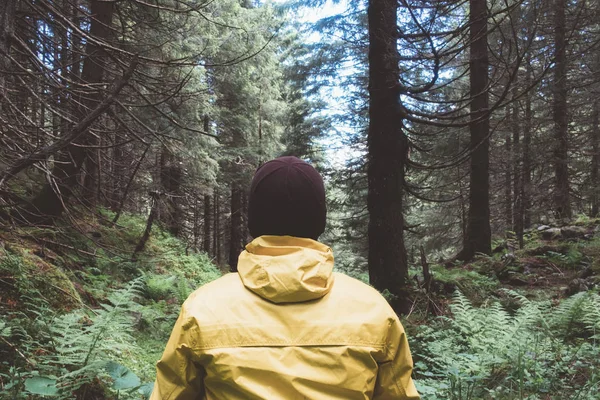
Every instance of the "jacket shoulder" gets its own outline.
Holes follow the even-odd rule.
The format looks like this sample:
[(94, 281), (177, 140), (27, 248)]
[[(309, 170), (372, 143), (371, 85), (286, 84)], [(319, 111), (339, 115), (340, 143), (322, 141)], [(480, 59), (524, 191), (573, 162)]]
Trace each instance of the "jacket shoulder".
[(195, 303), (199, 303), (214, 302), (218, 304), (220, 302), (224, 299), (230, 299), (235, 296), (244, 291), (243, 285), (241, 282), (237, 273), (229, 273), (198, 288), (188, 296), (187, 300), (184, 303), (184, 307), (189, 306)]
[(352, 304), (360, 308), (367, 308), (374, 311), (377, 310), (380, 317), (395, 317), (395, 313), (385, 298), (381, 294), (381, 293), (371, 286), (359, 280), (342, 273), (336, 272), (335, 275), (334, 287), (331, 294), (335, 302), (343, 301), (348, 304)]

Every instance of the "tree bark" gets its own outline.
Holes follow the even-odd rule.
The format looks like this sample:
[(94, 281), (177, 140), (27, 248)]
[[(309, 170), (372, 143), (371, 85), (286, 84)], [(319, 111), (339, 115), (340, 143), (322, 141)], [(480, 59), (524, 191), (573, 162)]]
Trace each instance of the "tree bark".
[(391, 304), (396, 312), (407, 314), (411, 308), (407, 294), (408, 276), (407, 256), (404, 241), (403, 191), (405, 163), (408, 149), (407, 139), (402, 129), (402, 121), (405, 116), (405, 110), (400, 102), (399, 77), (399, 56), (397, 48), (397, 16), (398, 2), (394, 0), (370, 0), (368, 8), (369, 38), (369, 95), (368, 164), (368, 205), (369, 217), (368, 234), (369, 250), (368, 254), (370, 282), (377, 290), (389, 292), (392, 296)]
[(568, 125), (567, 102), (567, 65), (566, 54), (565, 25), (566, 0), (555, 0), (554, 8), (555, 16), (554, 34), (555, 46), (555, 61), (553, 91), (553, 115), (555, 135), (554, 159), (555, 177), (555, 191), (554, 195), (555, 211), (557, 218), (561, 220), (567, 220), (571, 218), (572, 214), (570, 202), (570, 191), (568, 167)]
[(0, 97), (0, 114), (3, 110), (4, 96), (7, 96), (7, 90), (6, 75), (11, 69), (9, 55), (10, 57), (12, 39), (14, 32), (16, 16), (16, 12), (18, 0), (2, 0), (0, 3)]
[(511, 125), (513, 137), (513, 162), (514, 174), (513, 191), (514, 195), (513, 204), (513, 230), (520, 244), (523, 242), (523, 224), (522, 201), (523, 199), (522, 186), (521, 182), (523, 173), (522, 168), (522, 155), (520, 127), (521, 119), (520, 121), (519, 111), (520, 103), (517, 97), (518, 95), (518, 87), (515, 80), (513, 83), (513, 99), (511, 119)]
[(151, 203), (150, 212), (148, 217), (146, 226), (144, 232), (133, 253), (131, 257), (132, 261), (136, 261), (138, 255), (145, 247), (145, 245), (150, 236), (151, 230), (155, 219), (158, 213), (158, 205), (160, 198), (160, 193), (156, 192), (150, 193), (151, 197)]
[[(521, 213), (523, 220), (523, 228), (526, 229), (530, 228), (531, 224), (531, 148), (532, 120), (533, 116), (532, 111), (532, 95), (530, 90), (525, 97), (525, 111), (523, 135), (523, 162), (521, 184), (522, 188)], [(525, 87), (530, 87), (532, 76), (532, 69), (530, 60), (528, 58), (526, 69), (526, 76)], [(520, 246), (523, 247), (523, 240), (521, 237), (520, 242)]]
[(203, 251), (210, 255), (211, 249), (211, 238), (212, 218), (211, 195), (204, 195), (204, 218), (203, 247)]
[(135, 177), (136, 176), (142, 162), (146, 156), (150, 148), (150, 145), (147, 145), (146, 149), (138, 161), (128, 181), (128, 182), (121, 195), (117, 210), (116, 209), (116, 214), (112, 222), (116, 224), (123, 210), (124, 204), (129, 192)]
[(508, 231), (512, 228), (513, 222), (513, 207), (512, 190), (513, 180), (512, 171), (513, 151), (511, 134), (507, 132), (505, 139), (505, 152), (506, 152), (504, 169), (505, 181), (504, 190), (505, 194), (504, 205), (505, 210), (504, 213), (506, 229), (504, 230)]
[(242, 240), (243, 242), (243, 229), (242, 225), (243, 221), (242, 215), (243, 211), (242, 198), (242, 189), (234, 182), (231, 189), (231, 213), (229, 259), (230, 272), (237, 272), (237, 268), (238, 258), (243, 247)]
[(461, 260), (471, 260), (476, 253), (491, 254), (491, 236), (489, 198), (489, 104), (488, 81), (487, 24), (488, 16), (486, 0), (470, 0), (470, 13), (469, 17), (470, 27), (470, 94), (471, 100), (470, 109), (471, 113), (470, 134), (470, 147), (471, 151), (470, 174), (469, 211), (467, 234), (467, 240), (457, 258)]
[(599, 123), (600, 105), (600, 101), (596, 98), (593, 103), (592, 126), (592, 139), (591, 137), (593, 155), (592, 155), (590, 181), (591, 180), (592, 195), (591, 202), (591, 217), (594, 218), (598, 216), (600, 201), (600, 181), (599, 177), (600, 163), (600, 127)]
[(177, 157), (165, 146), (163, 145), (161, 152), (159, 164), (160, 172), (160, 182), (161, 192), (164, 194), (159, 211), (159, 218), (169, 232), (174, 236), (179, 236), (181, 228), (183, 216), (183, 212), (180, 199), (181, 195), (181, 187), (183, 176), (183, 172)]
[(213, 252), (216, 259), (217, 265), (221, 265), (221, 238), (220, 215), (220, 207), (218, 189), (215, 188), (214, 195), (213, 194), (214, 200), (214, 218), (213, 241)]

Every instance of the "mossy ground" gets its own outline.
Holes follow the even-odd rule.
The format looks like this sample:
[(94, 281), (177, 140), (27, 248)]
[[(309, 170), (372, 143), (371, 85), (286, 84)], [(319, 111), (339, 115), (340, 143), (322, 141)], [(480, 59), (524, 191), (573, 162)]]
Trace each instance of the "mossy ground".
[[(221, 272), (205, 254), (192, 251), (181, 241), (171, 236), (155, 225), (143, 252), (132, 262), (131, 255), (145, 227), (144, 218), (129, 214), (122, 215), (117, 224), (111, 224), (113, 214), (103, 210), (99, 216), (80, 218), (76, 224), (61, 224), (52, 228), (21, 227), (0, 233), (0, 329), (24, 316), (35, 317), (36, 308), (32, 304), (43, 304), (44, 309), (57, 315), (79, 309), (93, 310), (105, 303), (112, 292), (126, 286), (135, 279), (143, 279), (142, 289), (136, 299), (137, 306), (130, 316), (132, 343), (128, 343), (118, 362), (134, 371), (143, 382), (153, 382), (155, 374), (155, 363), (159, 359), (177, 316), (182, 302), (196, 288), (221, 276)], [(18, 367), (23, 371), (36, 369), (26, 361), (26, 350), (21, 355), (16, 351), (20, 348), (35, 351), (35, 332), (25, 325), (22, 333), (20, 328), (2, 332), (4, 341), (0, 342), (0, 393), (7, 384), (11, 371)], [(110, 398), (110, 391), (104, 391), (106, 398)]]

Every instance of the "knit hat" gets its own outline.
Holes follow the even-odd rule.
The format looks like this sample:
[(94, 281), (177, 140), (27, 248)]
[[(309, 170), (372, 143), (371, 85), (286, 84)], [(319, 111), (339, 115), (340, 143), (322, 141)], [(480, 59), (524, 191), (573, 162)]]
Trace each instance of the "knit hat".
[(250, 190), (248, 212), (248, 225), (250, 233), (255, 238), (263, 235), (290, 236), (309, 238), (317, 240), (320, 235), (324, 232), (326, 220), (326, 212), (325, 191), (322, 177), (312, 166), (296, 157), (287, 156), (277, 158), (262, 165), (255, 173)]

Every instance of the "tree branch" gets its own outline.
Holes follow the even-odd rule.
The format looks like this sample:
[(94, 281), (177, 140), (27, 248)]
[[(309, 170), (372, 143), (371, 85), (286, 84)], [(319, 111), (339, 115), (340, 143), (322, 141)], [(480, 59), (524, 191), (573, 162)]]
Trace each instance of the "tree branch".
[(133, 74), (138, 64), (138, 60), (136, 58), (124, 73), (121, 78), (114, 82), (108, 96), (93, 110), (82, 120), (73, 127), (72, 130), (53, 143), (40, 149), (32, 154), (18, 159), (0, 175), (0, 188), (4, 186), (7, 182), (20, 172), (34, 164), (45, 159), (66, 147), (74, 141), (80, 136), (85, 133), (95, 120), (101, 116), (109, 107), (113, 103), (120, 92), (126, 85)]

